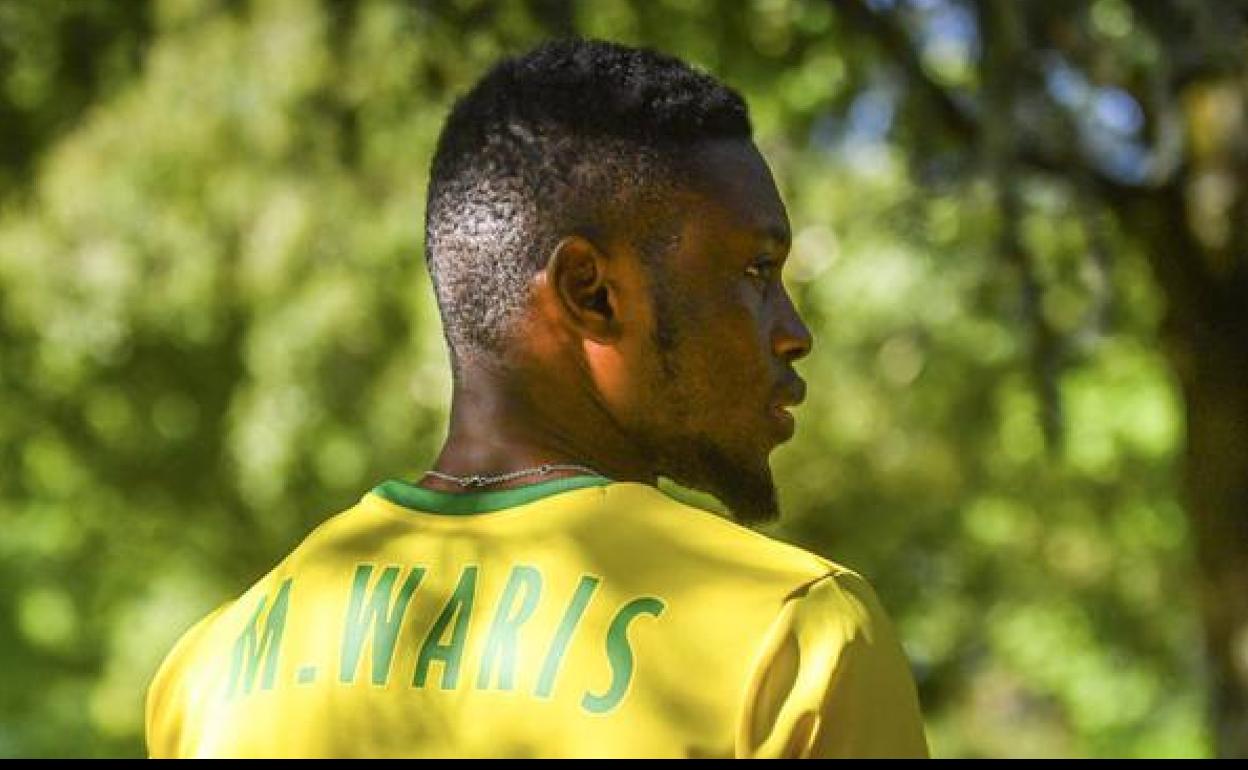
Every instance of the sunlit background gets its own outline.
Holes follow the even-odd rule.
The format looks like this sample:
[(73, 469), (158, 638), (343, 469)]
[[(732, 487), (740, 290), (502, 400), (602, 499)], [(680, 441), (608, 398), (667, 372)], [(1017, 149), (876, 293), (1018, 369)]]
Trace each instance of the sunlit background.
[(316, 524), (385, 478), (419, 476), (442, 440), (450, 380), (422, 255), (422, 214), (431, 149), (451, 100), (498, 58), (555, 35), (580, 34), (654, 46), (688, 59), (742, 90), (788, 206), (796, 238), (787, 280), (817, 339), (801, 370), (811, 386), (795, 440), (774, 456), (786, 517), (772, 532), (858, 570), (872, 581), (897, 623), (919, 685), (931, 747), (939, 756), (1248, 756), (1248, 150), (1244, 2), (880, 0), (541, 0), (428, 2), (0, 0), (0, 755), (141, 755), (143, 691), (163, 654), (192, 621), (254, 581)]

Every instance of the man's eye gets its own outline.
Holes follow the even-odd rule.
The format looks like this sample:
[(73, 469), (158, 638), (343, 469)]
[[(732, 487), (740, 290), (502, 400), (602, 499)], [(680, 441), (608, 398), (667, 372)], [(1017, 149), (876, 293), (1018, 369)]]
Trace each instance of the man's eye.
[(752, 279), (762, 284), (770, 283), (774, 279), (777, 269), (776, 263), (768, 260), (761, 260), (748, 266), (745, 273)]

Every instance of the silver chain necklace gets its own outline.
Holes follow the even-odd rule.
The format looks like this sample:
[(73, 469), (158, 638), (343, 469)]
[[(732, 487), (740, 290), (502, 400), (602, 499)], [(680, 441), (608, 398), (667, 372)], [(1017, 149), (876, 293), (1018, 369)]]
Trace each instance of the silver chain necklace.
[(573, 464), (544, 464), (540, 466), (496, 475), (472, 475), (464, 477), (460, 477), (433, 470), (427, 471), (425, 475), (452, 482), (466, 488), (478, 488), (503, 482), (530, 475), (545, 475), (554, 471), (567, 470), (575, 470), (598, 476), (603, 476), (598, 472), (585, 466)]

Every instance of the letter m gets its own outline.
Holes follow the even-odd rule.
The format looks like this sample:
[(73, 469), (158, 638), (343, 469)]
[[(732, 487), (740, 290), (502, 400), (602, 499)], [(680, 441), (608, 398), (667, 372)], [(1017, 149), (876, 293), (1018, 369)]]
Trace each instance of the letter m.
[[(235, 642), (233, 648), (227, 697), (233, 697), (238, 691), (240, 680), (243, 694), (250, 694), (254, 688), (262, 658), (264, 662), (264, 669), (261, 690), (272, 690), (276, 676), (280, 645), (285, 625), (292, 579), (288, 578), (280, 586), (267, 615), (264, 610), (269, 596), (262, 597), (255, 611), (242, 632)], [(260, 628), (262, 617), (264, 618), (262, 632)]]

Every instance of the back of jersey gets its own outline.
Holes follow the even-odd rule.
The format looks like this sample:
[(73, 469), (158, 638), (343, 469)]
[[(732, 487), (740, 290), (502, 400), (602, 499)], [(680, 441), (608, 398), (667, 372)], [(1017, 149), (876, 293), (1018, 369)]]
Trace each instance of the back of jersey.
[(161, 667), (148, 696), (148, 744), (152, 756), (453, 757), (920, 755), (926, 753), (912, 681), (889, 625), (865, 581), (836, 565), (670, 499), (652, 487), (585, 476), (498, 492), (450, 496), (392, 480), (317, 529), (293, 553), (243, 596), (207, 617), (183, 637)]

